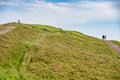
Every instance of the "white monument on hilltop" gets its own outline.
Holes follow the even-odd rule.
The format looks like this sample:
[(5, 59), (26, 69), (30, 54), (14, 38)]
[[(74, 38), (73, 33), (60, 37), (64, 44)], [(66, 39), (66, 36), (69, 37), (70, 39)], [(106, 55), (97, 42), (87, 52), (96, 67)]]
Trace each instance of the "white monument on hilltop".
[(20, 24), (20, 20), (18, 18), (18, 24)]

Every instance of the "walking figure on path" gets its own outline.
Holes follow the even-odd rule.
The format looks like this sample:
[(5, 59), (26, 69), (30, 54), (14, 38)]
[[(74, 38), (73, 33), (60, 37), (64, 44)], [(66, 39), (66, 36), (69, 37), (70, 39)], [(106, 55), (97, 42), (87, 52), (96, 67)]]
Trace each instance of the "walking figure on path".
[(103, 35), (102, 38), (104, 40), (106, 40), (106, 35)]

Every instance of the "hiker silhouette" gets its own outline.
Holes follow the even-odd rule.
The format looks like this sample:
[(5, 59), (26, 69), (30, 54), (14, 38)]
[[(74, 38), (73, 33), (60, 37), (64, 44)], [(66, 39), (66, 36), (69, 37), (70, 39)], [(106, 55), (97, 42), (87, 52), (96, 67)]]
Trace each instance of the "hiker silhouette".
[(103, 35), (102, 38), (104, 40), (106, 40), (106, 35)]

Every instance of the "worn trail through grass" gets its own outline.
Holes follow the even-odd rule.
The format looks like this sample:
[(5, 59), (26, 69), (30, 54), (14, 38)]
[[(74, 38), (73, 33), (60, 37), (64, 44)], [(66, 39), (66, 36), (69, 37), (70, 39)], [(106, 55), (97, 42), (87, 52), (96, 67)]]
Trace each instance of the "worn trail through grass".
[(120, 48), (115, 44), (111, 41), (107, 41), (108, 45), (112, 47), (118, 54), (119, 56), (120, 54)]
[(5, 29), (6, 30), (0, 31), (0, 34), (4, 34), (14, 29), (16, 27), (10, 26)]

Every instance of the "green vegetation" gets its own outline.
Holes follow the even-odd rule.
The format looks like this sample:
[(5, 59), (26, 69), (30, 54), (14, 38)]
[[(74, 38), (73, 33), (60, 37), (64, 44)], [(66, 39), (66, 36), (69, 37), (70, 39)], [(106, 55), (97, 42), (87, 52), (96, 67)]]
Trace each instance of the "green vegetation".
[(3, 26), (13, 26), (17, 27), (14, 30), (10, 31), (5, 34), (0, 35), (0, 80), (120, 80), (120, 59), (113, 49), (107, 45), (105, 41), (94, 38), (75, 31), (67, 31), (57, 28), (45, 25), (22, 24), (10, 23)]
[(120, 42), (118, 41), (113, 40), (112, 42), (115, 44), (120, 47)]

